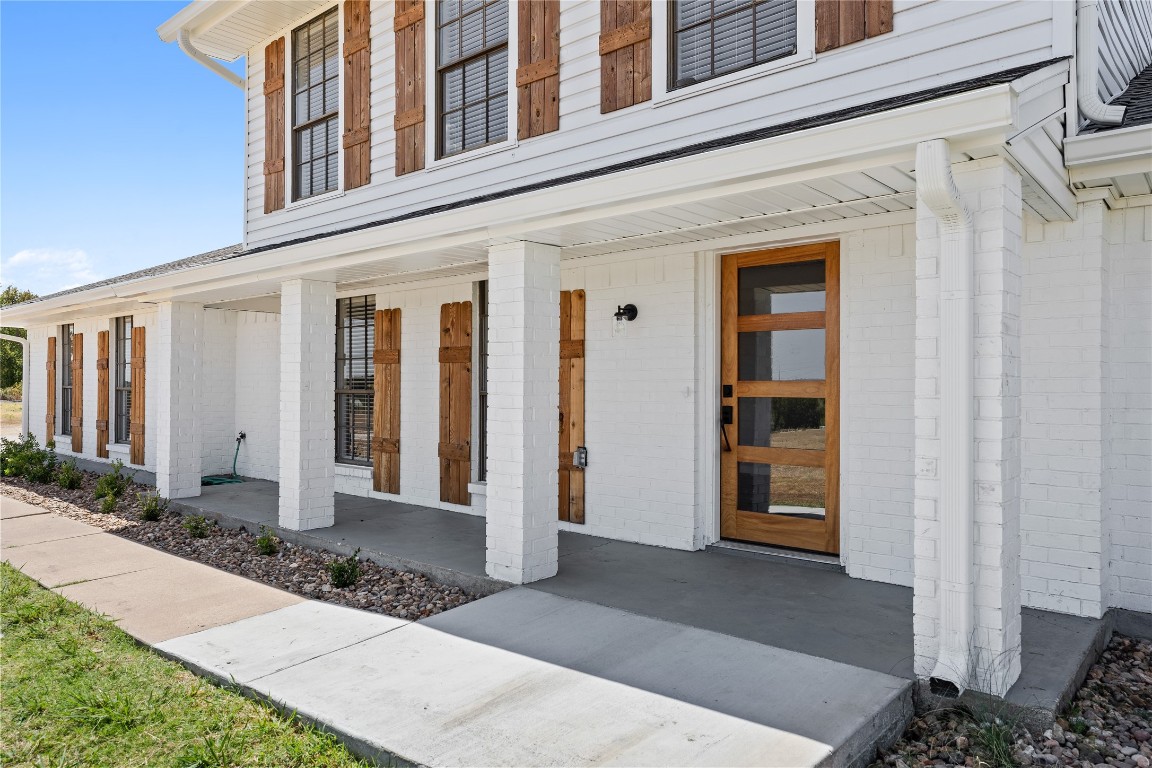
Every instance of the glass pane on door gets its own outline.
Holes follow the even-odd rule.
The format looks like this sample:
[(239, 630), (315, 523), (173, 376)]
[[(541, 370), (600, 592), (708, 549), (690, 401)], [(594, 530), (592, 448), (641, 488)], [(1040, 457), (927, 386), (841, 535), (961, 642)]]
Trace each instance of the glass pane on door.
[(737, 508), (742, 511), (816, 519), (823, 519), (825, 515), (825, 469), (821, 467), (806, 467), (777, 464), (767, 464), (739, 462), (737, 470)]
[(739, 270), (738, 285), (738, 314), (742, 316), (802, 312), (825, 311), (825, 260), (745, 267)]
[(823, 398), (790, 398), (742, 397), (738, 400), (738, 441), (740, 445), (760, 447), (823, 450), (826, 444), (825, 427), (825, 404)]
[(738, 333), (738, 376), (741, 381), (775, 381), (820, 380), (825, 379), (825, 329), (804, 329), (800, 330), (748, 331)]

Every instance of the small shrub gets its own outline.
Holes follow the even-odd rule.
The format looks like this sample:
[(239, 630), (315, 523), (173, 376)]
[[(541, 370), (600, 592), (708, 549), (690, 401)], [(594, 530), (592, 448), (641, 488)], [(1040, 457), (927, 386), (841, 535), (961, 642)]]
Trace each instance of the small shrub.
[(329, 562), (326, 567), (331, 579), (332, 585), (337, 588), (346, 588), (355, 585), (360, 577), (360, 564), (358, 560), (360, 549), (358, 547), (352, 555)]
[(50, 442), (44, 448), (40, 447), (34, 435), (29, 433), (13, 439), (0, 438), (0, 472), (7, 477), (23, 477), (34, 482), (50, 482), (55, 474), (58, 461), (54, 449), (54, 443)]
[(118, 500), (115, 496), (109, 495), (103, 498), (100, 507), (100, 512), (107, 514), (112, 514), (116, 508)]
[(158, 521), (167, 510), (170, 500), (157, 494), (153, 494), (137, 493), (137, 498), (140, 504), (141, 508), (139, 516), (142, 521)]
[(277, 554), (279, 550), (279, 541), (271, 531), (261, 524), (259, 531), (259, 535), (255, 541), (256, 549), (259, 554), (265, 556), (271, 556)]
[(207, 519), (200, 515), (194, 515), (186, 518), (182, 524), (192, 538), (200, 539), (207, 538), (211, 525)]
[(123, 462), (118, 459), (112, 462), (112, 472), (101, 476), (97, 482), (94, 495), (97, 500), (111, 496), (118, 500), (132, 483), (135, 471), (130, 475), (125, 475)]
[(79, 488), (83, 478), (83, 474), (78, 468), (74, 460), (70, 460), (59, 465), (57, 472), (57, 482), (62, 489), (69, 490), (73, 490)]

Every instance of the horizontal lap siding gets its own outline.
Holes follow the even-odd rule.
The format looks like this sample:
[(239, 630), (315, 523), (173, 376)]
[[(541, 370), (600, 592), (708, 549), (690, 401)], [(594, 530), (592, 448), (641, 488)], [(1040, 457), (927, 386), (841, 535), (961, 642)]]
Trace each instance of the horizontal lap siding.
[[(387, 216), (475, 195), (478, 191), (514, 186), (587, 169), (673, 147), (973, 77), (1052, 57), (1050, 3), (898, 3), (893, 33), (825, 53), (813, 63), (659, 107), (640, 107), (608, 115), (600, 115), (599, 4), (562, 3), (561, 21), (560, 118), (563, 130), (521, 141), (517, 149), (398, 178), (394, 177), (393, 89), (394, 34), (390, 23), (373, 23), (372, 72), (373, 167), (383, 169), (368, 186), (333, 200), (264, 216), (259, 160), (262, 156), (262, 48), (251, 52), (249, 90), (248, 243), (252, 246), (372, 221)], [(373, 20), (392, 18), (391, 3), (372, 3)], [(909, 73), (924, 73), (910, 81)]]

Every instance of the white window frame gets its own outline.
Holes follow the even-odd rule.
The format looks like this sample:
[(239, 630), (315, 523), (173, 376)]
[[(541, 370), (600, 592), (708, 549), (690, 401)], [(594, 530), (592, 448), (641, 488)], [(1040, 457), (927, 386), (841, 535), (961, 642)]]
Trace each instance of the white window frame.
[(797, 0), (797, 50), (795, 54), (743, 69), (673, 90), (669, 90), (671, 47), (673, 43), (670, 33), (670, 2), (653, 2), (652, 21), (653, 93), (652, 106), (657, 107), (716, 90), (758, 79), (789, 69), (811, 63), (816, 60), (815, 43), (815, 0)]
[[(345, 193), (344, 180), (345, 153), (343, 143), (345, 111), (344, 94), (344, 67), (343, 60), (344, 38), (343, 10), (338, 2), (331, 2), (295, 23), (284, 32), (285, 46), (285, 81), (283, 90), (285, 102), (285, 135), (284, 139), (285, 155), (285, 206), (280, 210), (284, 212), (342, 197)], [(294, 201), (294, 194), (294, 101), (292, 97), (294, 72), (292, 46), (293, 34), (296, 30), (328, 12), (337, 7), (338, 51), (339, 64), (337, 80), (338, 84), (339, 106), (337, 117), (339, 149), (338, 154), (338, 176), (336, 189), (328, 192)], [(277, 39), (278, 35), (267, 42)]]
[(507, 94), (508, 136), (504, 141), (465, 151), (443, 158), (437, 158), (438, 134), (440, 118), (438, 110), (437, 44), (436, 26), (438, 15), (438, 4), (436, 0), (432, 0), (425, 5), (425, 20), (424, 24), (425, 44), (425, 172), (509, 150), (518, 146), (517, 131), (518, 119), (517, 106), (516, 72), (518, 65), (518, 23), (517, 0), (508, 0), (509, 25), (507, 46), (508, 52), (508, 83)]

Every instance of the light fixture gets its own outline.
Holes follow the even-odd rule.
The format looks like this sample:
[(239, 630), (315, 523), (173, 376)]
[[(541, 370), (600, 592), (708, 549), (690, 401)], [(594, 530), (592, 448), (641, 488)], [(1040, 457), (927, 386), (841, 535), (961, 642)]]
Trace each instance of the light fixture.
[(638, 315), (637, 307), (633, 304), (627, 304), (619, 307), (613, 317), (618, 321), (622, 321), (626, 320), (630, 322), (635, 320)]

